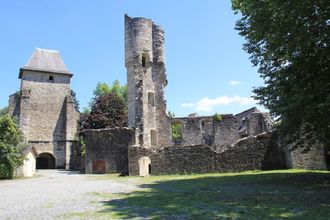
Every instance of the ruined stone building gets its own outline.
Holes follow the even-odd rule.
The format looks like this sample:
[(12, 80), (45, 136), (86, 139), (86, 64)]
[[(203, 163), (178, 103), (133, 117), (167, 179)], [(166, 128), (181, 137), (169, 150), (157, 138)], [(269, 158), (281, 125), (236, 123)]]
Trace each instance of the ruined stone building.
[[(302, 153), (301, 149), (291, 150), (281, 144), (281, 140), (273, 130), (274, 124), (269, 114), (260, 112), (257, 108), (252, 108), (238, 114), (226, 114), (211, 116), (203, 116), (191, 115), (187, 117), (172, 118), (167, 114), (164, 90), (167, 84), (164, 49), (164, 30), (150, 19), (125, 17), (125, 64), (127, 71), (128, 99), (128, 128), (119, 128), (92, 130), (85, 130), (84, 135), (86, 143), (85, 173), (123, 173), (131, 175), (167, 174), (180, 173), (233, 172), (248, 170), (262, 170), (292, 168), (327, 169), (326, 154), (323, 146), (313, 149), (306, 153)], [(37, 168), (63, 168), (70, 169), (78, 167), (73, 164), (76, 159), (75, 150), (75, 137), (77, 122), (79, 114), (75, 109), (74, 103), (70, 93), (70, 80), (72, 75), (65, 66), (58, 51), (36, 49), (27, 64), (20, 69), (19, 76), (21, 80), (21, 90), (10, 97), (9, 112), (17, 118), (20, 126), (29, 144), (37, 150)], [(172, 129), (176, 129), (180, 135), (176, 137), (172, 136)]]
[(136, 144), (147, 148), (163, 146), (167, 146), (171, 144), (171, 132), (169, 124), (169, 119), (166, 113), (166, 103), (164, 100), (164, 89), (167, 83), (165, 68), (164, 39), (164, 32), (161, 27), (154, 24), (151, 20), (142, 18), (131, 18), (125, 15), (125, 63), (127, 71), (128, 99), (128, 126), (135, 129)]
[[(261, 169), (281, 169), (293, 167), (316, 169), (326, 169), (323, 150), (315, 150), (304, 155), (300, 153), (289, 152), (280, 145), (279, 139), (273, 129), (274, 124), (269, 114), (260, 112), (257, 108), (252, 108), (236, 115), (230, 114), (224, 114), (217, 117), (212, 116), (202, 117), (194, 115), (178, 118), (170, 118), (166, 113), (166, 102), (164, 98), (164, 89), (167, 84), (164, 50), (164, 30), (149, 19), (125, 17), (125, 64), (127, 71), (128, 97), (128, 122), (129, 128), (121, 128), (94, 130), (86, 130), (86, 173), (105, 173), (118, 172), (144, 176), (150, 174), (193, 173), (220, 172), (237, 171)], [(171, 136), (174, 125), (180, 130), (181, 136), (175, 139)]]
[(19, 70), (19, 77), (21, 84), (20, 91), (10, 96), (9, 105), (9, 113), (18, 119), (19, 125), (28, 143), (36, 149), (38, 155), (36, 168), (70, 168), (70, 162), (72, 149), (75, 142), (75, 136), (79, 114), (76, 110), (74, 104), (71, 94), (70, 81), (73, 74), (68, 71), (58, 51), (42, 49), (37, 48), (33, 53), (26, 65)]

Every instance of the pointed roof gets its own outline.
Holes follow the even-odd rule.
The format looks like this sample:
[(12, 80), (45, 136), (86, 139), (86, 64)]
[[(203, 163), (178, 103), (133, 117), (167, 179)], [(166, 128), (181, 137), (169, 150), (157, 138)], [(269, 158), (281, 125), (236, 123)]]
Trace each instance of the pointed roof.
[(29, 70), (54, 73), (68, 75), (72, 76), (72, 75), (67, 68), (64, 63), (59, 51), (46, 49), (36, 48), (33, 53), (26, 65), (20, 69), (19, 76), (20, 79), (22, 76), (22, 72), (25, 70)]

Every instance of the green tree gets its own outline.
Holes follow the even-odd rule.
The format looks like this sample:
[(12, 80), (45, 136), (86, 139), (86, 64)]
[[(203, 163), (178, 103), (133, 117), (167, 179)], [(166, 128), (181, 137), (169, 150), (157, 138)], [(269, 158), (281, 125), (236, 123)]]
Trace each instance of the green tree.
[(94, 89), (93, 94), (95, 99), (99, 97), (100, 96), (107, 94), (111, 92), (111, 89), (107, 83), (103, 83), (99, 82), (96, 86), (95, 91)]
[(213, 120), (217, 122), (223, 121), (222, 120), (222, 116), (220, 114), (216, 113), (213, 115)]
[(178, 143), (182, 142), (183, 138), (182, 131), (182, 124), (180, 123), (172, 123), (171, 127), (172, 133), (172, 138), (174, 141), (174, 142)]
[(72, 89), (71, 92), (70, 92), (74, 102), (74, 106), (77, 111), (79, 111), (79, 101), (76, 96), (76, 94)]
[(0, 176), (11, 179), (13, 178), (14, 170), (18, 167), (23, 164), (24, 156), (23, 151), (24, 147), (23, 142), (23, 135), (14, 121), (14, 120), (7, 114), (0, 117)]
[(128, 89), (127, 85), (123, 85), (123, 87), (120, 83), (119, 80), (115, 80), (110, 88), (110, 92), (114, 93), (115, 94), (120, 97), (127, 103), (127, 99)]
[(2, 116), (8, 113), (8, 107), (3, 107), (5, 108), (0, 109), (0, 116)]
[(92, 107), (90, 114), (83, 116), (86, 118), (81, 118), (80, 122), (80, 126), (84, 129), (97, 129), (117, 127), (121, 127), (126, 126), (127, 120), (127, 116), (126, 105), (122, 98), (117, 95), (113, 93), (107, 93), (109, 94), (102, 95), (98, 97)]
[(107, 83), (102, 82), (104, 83), (99, 82), (96, 86), (95, 90), (93, 92), (94, 97), (92, 99), (89, 104), (89, 106), (91, 109), (93, 105), (98, 97), (102, 96), (106, 94), (113, 93), (120, 97), (124, 100), (125, 103), (127, 103), (127, 99), (128, 89), (127, 85), (121, 85), (119, 81), (120, 80), (115, 80), (112, 84), (111, 88)]
[(241, 36), (245, 37), (246, 41), (243, 47), (250, 55), (251, 62), (259, 68), (259, 72), (266, 85), (254, 89), (255, 97), (259, 102), (267, 107), (280, 122), (280, 130), (288, 142), (305, 143), (313, 144), (316, 139), (330, 146), (330, 73), (329, 67), (330, 59), (330, 4), (328, 0), (292, 0), (288, 1), (276, 0), (232, 0), (232, 6), (234, 11), (241, 14), (241, 18), (236, 23), (236, 28)]

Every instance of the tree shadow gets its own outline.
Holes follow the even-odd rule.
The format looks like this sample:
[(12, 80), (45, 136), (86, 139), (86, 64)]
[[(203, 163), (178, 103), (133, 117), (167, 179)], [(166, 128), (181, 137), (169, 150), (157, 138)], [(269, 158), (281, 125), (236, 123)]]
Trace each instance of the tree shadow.
[(330, 173), (307, 173), (271, 173), (265, 174), (222, 176), (210, 176), (188, 179), (183, 179), (174, 178), (169, 180), (159, 181), (149, 184), (141, 185), (142, 190), (126, 194), (115, 194), (112, 199), (101, 202), (104, 208), (99, 214), (105, 214), (114, 213), (118, 218), (125, 219), (140, 218), (155, 219), (284, 219), (288, 218), (293, 219), (330, 219)]

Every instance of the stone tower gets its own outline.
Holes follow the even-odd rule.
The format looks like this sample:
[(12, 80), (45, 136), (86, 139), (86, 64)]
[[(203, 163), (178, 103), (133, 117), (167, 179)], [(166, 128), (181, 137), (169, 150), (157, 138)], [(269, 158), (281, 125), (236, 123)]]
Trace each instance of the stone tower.
[(18, 119), (20, 127), (28, 143), (36, 148), (38, 154), (37, 163), (37, 168), (70, 168), (70, 159), (76, 132), (79, 114), (75, 109), (73, 100), (71, 96), (70, 80), (73, 75), (68, 71), (58, 51), (42, 49), (37, 48), (27, 63), (19, 72), (19, 79), (21, 79), (21, 86), (20, 91), (10, 96), (9, 105), (9, 112)]
[(125, 14), (125, 65), (127, 70), (128, 98), (128, 123), (129, 127), (135, 129), (136, 140), (136, 144), (142, 147), (149, 148), (154, 147), (167, 146), (171, 145), (171, 133), (169, 120), (166, 114), (166, 102), (164, 99), (164, 89), (167, 83), (165, 68), (164, 41), (164, 30), (159, 26), (154, 24), (151, 20), (143, 18), (131, 18)]

